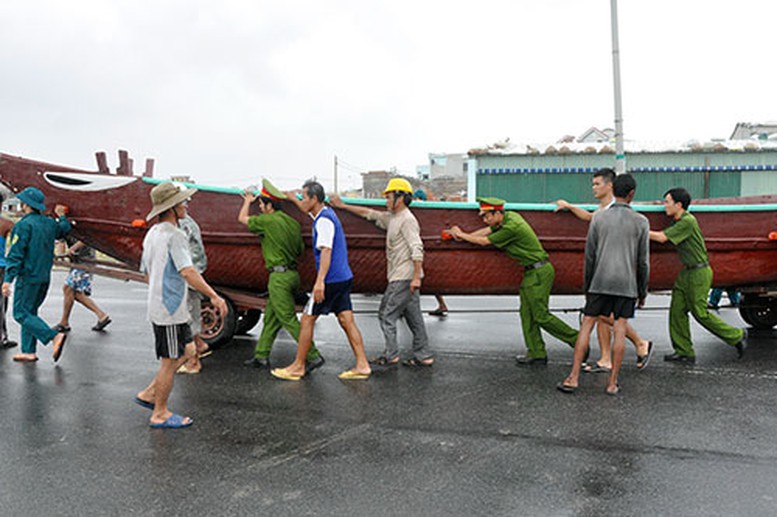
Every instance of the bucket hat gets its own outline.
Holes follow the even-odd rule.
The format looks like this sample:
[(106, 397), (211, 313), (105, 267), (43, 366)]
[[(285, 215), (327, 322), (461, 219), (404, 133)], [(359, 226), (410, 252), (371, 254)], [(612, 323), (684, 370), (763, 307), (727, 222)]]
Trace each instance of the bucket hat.
[(152, 208), (146, 217), (146, 221), (149, 221), (158, 215), (167, 210), (190, 198), (197, 190), (188, 188), (182, 189), (178, 186), (170, 182), (157, 184), (151, 191), (150, 196), (152, 203)]
[(16, 196), (18, 200), (34, 209), (43, 212), (45, 209), (45, 196), (38, 188), (32, 187), (27, 187)]

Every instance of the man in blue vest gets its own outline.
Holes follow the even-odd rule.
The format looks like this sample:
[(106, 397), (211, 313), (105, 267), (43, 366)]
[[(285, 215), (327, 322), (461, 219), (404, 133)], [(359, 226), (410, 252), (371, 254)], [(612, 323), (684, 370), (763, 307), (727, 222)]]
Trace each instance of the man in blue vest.
[(54, 209), (58, 217), (56, 221), (42, 214), (45, 210), (45, 198), (43, 193), (35, 187), (28, 187), (16, 196), (22, 204), (22, 209), (25, 215), (14, 227), (11, 233), (11, 247), (8, 254), (2, 290), (2, 294), (7, 297), (11, 295), (11, 285), (15, 282), (13, 306), (14, 317), (21, 326), (21, 352), (13, 357), (14, 362), (33, 362), (38, 360), (36, 353), (36, 342), (40, 341), (45, 344), (53, 342), (53, 361), (58, 361), (63, 351), (67, 335), (52, 328), (36, 313), (47, 296), (53, 260), (55, 240), (63, 238), (70, 231), (71, 226), (65, 216), (65, 208), (59, 204)]
[(312, 344), (314, 325), (319, 316), (334, 312), (340, 325), (346, 334), (356, 360), (354, 368), (342, 372), (337, 376), (342, 380), (367, 380), (372, 372), (365, 354), (362, 335), (355, 322), (350, 296), (353, 282), (353, 275), (349, 266), (346, 241), (342, 226), (334, 211), (324, 204), (326, 196), (322, 185), (313, 181), (308, 181), (303, 185), (301, 201), (291, 192), (287, 197), (302, 211), (309, 214), (314, 218), (313, 227), (313, 243), (317, 274), (311, 298), (303, 311), (298, 348), (294, 362), (286, 368), (271, 369), (271, 375), (284, 380), (298, 381), (306, 374), (306, 357)]

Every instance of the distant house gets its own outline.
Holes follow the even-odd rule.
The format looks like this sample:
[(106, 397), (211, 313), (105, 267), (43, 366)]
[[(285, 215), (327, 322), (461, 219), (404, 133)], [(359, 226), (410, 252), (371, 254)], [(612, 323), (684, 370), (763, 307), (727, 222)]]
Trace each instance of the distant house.
[(468, 157), (466, 153), (448, 154), (441, 154), (429, 153), (429, 180), (433, 180), (444, 177), (451, 178), (466, 178), (468, 170)]
[(736, 124), (735, 128), (729, 140), (740, 140), (756, 138), (761, 140), (765, 140), (777, 138), (777, 122), (757, 123), (751, 123), (741, 122)]
[[(738, 124), (734, 134), (744, 139), (674, 142), (625, 142), (626, 169), (638, 179), (637, 201), (658, 200), (668, 188), (679, 186), (686, 187), (694, 198), (742, 196), (777, 193), (777, 137), (769, 138), (771, 127), (777, 132), (777, 124)], [(603, 167), (615, 167), (615, 144), (609, 136), (609, 131), (590, 128), (573, 142), (566, 138), (554, 143), (499, 143), (470, 150), (469, 184), (474, 186), (467, 199), (474, 202), (475, 196), (498, 196), (513, 202), (550, 203), (561, 197), (575, 203), (592, 203), (590, 183), (592, 173)]]
[(577, 142), (582, 143), (593, 143), (614, 141), (615, 131), (612, 129), (608, 128), (601, 130), (595, 127), (591, 127), (576, 139)]

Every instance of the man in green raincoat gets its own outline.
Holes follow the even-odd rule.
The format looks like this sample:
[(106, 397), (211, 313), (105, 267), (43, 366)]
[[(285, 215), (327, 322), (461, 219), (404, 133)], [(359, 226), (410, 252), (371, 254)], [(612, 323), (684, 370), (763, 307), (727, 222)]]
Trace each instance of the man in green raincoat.
[(36, 342), (40, 341), (45, 344), (53, 342), (52, 356), (55, 362), (59, 360), (67, 337), (66, 332), (58, 332), (36, 314), (48, 294), (52, 266), (55, 240), (63, 238), (70, 231), (71, 226), (64, 214), (66, 209), (61, 205), (55, 206), (55, 212), (58, 216), (57, 220), (42, 214), (45, 210), (45, 198), (43, 193), (35, 187), (28, 187), (16, 196), (21, 202), (24, 215), (14, 227), (10, 236), (11, 247), (8, 253), (2, 290), (3, 296), (11, 296), (11, 285), (15, 282), (13, 305), (14, 319), (21, 325), (21, 352), (13, 357), (14, 362), (33, 362), (38, 360), (36, 353)]

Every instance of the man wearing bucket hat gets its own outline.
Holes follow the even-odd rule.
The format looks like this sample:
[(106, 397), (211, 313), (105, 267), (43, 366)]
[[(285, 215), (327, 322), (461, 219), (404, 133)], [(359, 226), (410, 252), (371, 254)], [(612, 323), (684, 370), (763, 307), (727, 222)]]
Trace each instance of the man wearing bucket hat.
[(67, 334), (54, 329), (36, 314), (46, 297), (49, 287), (55, 239), (63, 238), (72, 227), (64, 215), (66, 209), (61, 205), (56, 205), (55, 212), (59, 217), (56, 221), (44, 215), (45, 207), (45, 198), (43, 193), (35, 187), (26, 187), (16, 198), (22, 203), (23, 217), (14, 227), (11, 233), (11, 247), (8, 253), (2, 291), (4, 296), (10, 296), (11, 286), (15, 282), (13, 305), (14, 318), (21, 326), (21, 353), (14, 356), (14, 361), (25, 362), (37, 362), (36, 347), (37, 340), (44, 344), (52, 342), (53, 346), (52, 356), (55, 362), (59, 360), (65, 345)]
[(193, 265), (186, 234), (178, 227), (178, 221), (185, 216), (185, 204), (196, 191), (195, 189), (182, 189), (170, 182), (157, 185), (151, 191), (152, 208), (146, 218), (148, 222), (158, 216), (159, 222), (150, 229), (144, 238), (141, 270), (146, 273), (148, 280), (148, 316), (154, 330), (157, 357), (160, 361), (159, 371), (150, 384), (136, 395), (134, 402), (153, 411), (148, 424), (155, 428), (176, 428), (187, 427), (193, 423), (192, 419), (170, 412), (167, 406), (177, 368), (196, 352), (189, 324), (189, 317), (187, 284), (210, 298), (212, 304), (224, 315), (227, 311), (226, 303), (208, 284)]
[(347, 204), (337, 195), (330, 196), (331, 205), (375, 222), (376, 226), (386, 231), (387, 276), (388, 284), (379, 308), (378, 316), (385, 340), (385, 348), (382, 354), (369, 360), (371, 364), (382, 366), (396, 366), (401, 361), (397, 339), (397, 320), (404, 318), (413, 335), (413, 350), (411, 356), (403, 361), (403, 365), (415, 367), (431, 367), (435, 360), (430, 349), (424, 321), (420, 306), (420, 291), (423, 274), (424, 247), (420, 235), (420, 227), (416, 218), (408, 208), (412, 201), (413, 191), (409, 182), (402, 178), (391, 178), (383, 194), (386, 200), (387, 211), (379, 211), (361, 206)]
[[(274, 341), (282, 327), (298, 342), (301, 327), (296, 314), (295, 297), (300, 288), (300, 277), (296, 267), (304, 250), (300, 224), (281, 210), (281, 203), (288, 197), (268, 180), (264, 178), (261, 191), (257, 197), (252, 189), (246, 189), (243, 194), (243, 202), (238, 215), (238, 221), (247, 226), (250, 231), (260, 237), (265, 266), (269, 273), (267, 305), (265, 309), (262, 330), (252, 358), (243, 364), (256, 368), (270, 368), (269, 357)], [(325, 361), (313, 343), (305, 358), (307, 373), (323, 365)], [(261, 215), (249, 216), (250, 205), (258, 198)]]
[(518, 365), (547, 364), (547, 354), (540, 329), (543, 329), (558, 339), (573, 347), (579, 333), (550, 312), (548, 306), (549, 298), (555, 275), (555, 271), (545, 251), (531, 226), (517, 212), (505, 212), (505, 201), (496, 197), (476, 198), (480, 205), (479, 214), (487, 226), (471, 233), (464, 232), (457, 226), (453, 226), (450, 231), (454, 238), (483, 246), (492, 245), (504, 251), (524, 268), (524, 276), (519, 288), (521, 321), (524, 338), (528, 353), (515, 357)]

